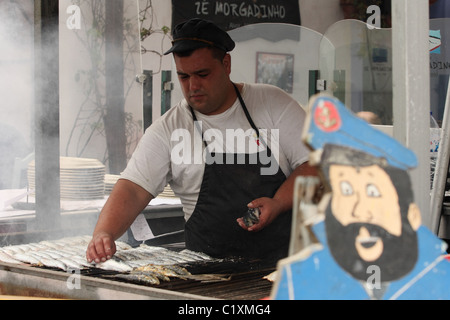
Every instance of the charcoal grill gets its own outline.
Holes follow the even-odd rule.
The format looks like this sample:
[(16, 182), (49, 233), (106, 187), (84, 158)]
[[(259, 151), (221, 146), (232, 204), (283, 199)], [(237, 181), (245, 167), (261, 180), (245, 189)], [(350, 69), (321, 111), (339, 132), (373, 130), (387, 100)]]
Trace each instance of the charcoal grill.
[(158, 285), (146, 285), (113, 278), (117, 272), (94, 269), (81, 270), (79, 274), (75, 274), (49, 268), (0, 263), (0, 294), (4, 295), (66, 299), (135, 299), (203, 300), (220, 299), (235, 300), (257, 300), (269, 297), (272, 283), (263, 277), (274, 271), (274, 267), (265, 265), (259, 261), (247, 261), (232, 259), (225, 259), (225, 261), (186, 265), (184, 266), (193, 274), (226, 274), (230, 280), (213, 282), (205, 282), (197, 280), (188, 280), (173, 278), (168, 282), (162, 282)]
[(0, 294), (10, 296), (19, 296), (62, 299), (114, 299), (127, 300), (131, 299), (135, 300), (148, 299), (205, 299), (205, 297), (165, 290), (139, 285), (108, 280), (99, 277), (89, 276), (81, 274), (75, 276), (79, 277), (79, 288), (75, 284), (76, 282), (71, 281), (75, 275), (64, 272), (34, 267), (2, 263), (0, 266)]
[[(71, 299), (196, 299), (238, 299), (253, 300), (265, 298), (270, 295), (272, 283), (262, 278), (275, 270), (275, 266), (269, 266), (259, 261), (244, 261), (240, 259), (226, 259), (221, 262), (213, 262), (205, 264), (189, 265), (185, 267), (193, 274), (223, 274), (230, 275), (230, 280), (212, 283), (207, 283), (200, 281), (171, 278), (171, 281), (152, 286), (120, 280), (113, 277), (114, 273), (98, 269), (81, 270), (79, 275), (80, 289), (68, 289), (67, 282), (71, 275), (61, 270), (23, 265), (0, 263), (0, 294), (5, 295)], [(61, 220), (65, 225), (71, 226), (78, 225), (82, 227), (72, 230), (68, 228), (53, 233), (47, 232), (33, 231), (29, 221), (17, 221), (25, 226), (21, 229), (7, 230), (0, 234), (0, 247), (9, 244), (20, 244), (45, 240), (49, 238), (57, 239), (66, 236), (75, 236), (80, 234), (91, 234), (91, 223), (86, 221), (95, 221), (98, 215), (94, 213), (90, 214), (82, 213), (77, 215), (64, 216)], [(151, 212), (149, 222), (156, 234), (162, 234), (183, 228), (180, 221), (184, 221), (182, 215), (170, 205), (168, 213), (159, 207)], [(161, 246), (174, 250), (180, 250), (185, 247), (179, 235), (159, 238), (148, 241), (147, 245)], [(127, 242), (133, 245), (138, 245), (135, 239), (127, 232)], [(167, 229), (168, 225), (176, 229)], [(87, 223), (89, 227), (82, 226)]]

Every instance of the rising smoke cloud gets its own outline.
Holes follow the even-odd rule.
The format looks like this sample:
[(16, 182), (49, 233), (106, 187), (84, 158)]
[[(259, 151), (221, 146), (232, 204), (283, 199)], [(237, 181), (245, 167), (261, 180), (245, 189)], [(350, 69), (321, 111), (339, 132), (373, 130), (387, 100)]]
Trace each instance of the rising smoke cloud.
[[(23, 158), (32, 151), (32, 122), (34, 94), (33, 79), (33, 17), (34, 1), (0, 1), (0, 109), (2, 115), (0, 121), (0, 189), (11, 188), (12, 184), (12, 168), (15, 157)], [(20, 187), (24, 186), (24, 179), (21, 179)]]

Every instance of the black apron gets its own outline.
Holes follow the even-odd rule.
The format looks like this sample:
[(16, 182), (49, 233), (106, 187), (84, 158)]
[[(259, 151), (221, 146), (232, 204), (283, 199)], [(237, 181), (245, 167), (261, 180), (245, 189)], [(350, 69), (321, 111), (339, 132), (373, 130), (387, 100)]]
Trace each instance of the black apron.
[[(241, 228), (236, 221), (237, 218), (242, 217), (247, 210), (247, 204), (253, 200), (262, 197), (273, 197), (277, 190), (287, 178), (278, 166), (277, 174), (267, 175), (261, 175), (261, 168), (270, 167), (270, 162), (266, 165), (260, 161), (260, 153), (257, 161), (249, 161), (250, 154), (209, 154), (207, 147), (206, 157), (223, 158), (222, 164), (217, 161), (206, 161), (203, 179), (199, 196), (193, 213), (185, 225), (185, 237), (186, 247), (191, 250), (203, 252), (215, 257), (239, 256), (249, 258), (269, 259), (274, 261), (287, 256), (290, 238), (292, 215), (292, 211), (282, 213), (268, 226), (257, 232), (250, 232)], [(237, 87), (235, 86), (236, 91), (241, 105), (251, 126), (259, 136), (259, 131), (253, 122)], [(267, 145), (264, 156), (266, 160), (270, 154), (271, 161), (276, 161)], [(194, 122), (198, 120), (191, 108)], [(245, 157), (245, 162), (238, 161), (241, 157)], [(230, 157), (234, 158), (234, 162), (230, 163)]]

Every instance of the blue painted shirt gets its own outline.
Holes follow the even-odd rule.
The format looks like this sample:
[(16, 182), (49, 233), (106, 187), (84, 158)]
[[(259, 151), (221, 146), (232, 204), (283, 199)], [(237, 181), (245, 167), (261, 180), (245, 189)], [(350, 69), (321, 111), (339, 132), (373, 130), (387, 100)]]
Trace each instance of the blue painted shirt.
[[(321, 244), (311, 247), (311, 253), (306, 257), (303, 252), (296, 261), (294, 257), (286, 259), (289, 263), (280, 262), (278, 270), (279, 281), (275, 285), (272, 298), (279, 300), (299, 300), (310, 299), (357, 300), (374, 298), (364, 289), (364, 284), (354, 278), (337, 264), (326, 246), (326, 237), (324, 220), (312, 227)], [(450, 262), (444, 257), (446, 245), (426, 228), (422, 226), (417, 231), (418, 236), (419, 252), (418, 259), (413, 270), (402, 278), (389, 283), (381, 299), (410, 299), (419, 300), (450, 299)]]

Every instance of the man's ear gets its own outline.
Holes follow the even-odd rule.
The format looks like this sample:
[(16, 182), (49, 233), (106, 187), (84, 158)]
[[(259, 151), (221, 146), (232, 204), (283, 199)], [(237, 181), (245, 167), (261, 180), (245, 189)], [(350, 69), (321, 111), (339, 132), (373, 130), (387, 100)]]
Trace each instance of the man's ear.
[(226, 69), (228, 74), (232, 73), (231, 72), (231, 55), (227, 53), (224, 58), (223, 60), (223, 64), (225, 68)]
[(418, 204), (412, 203), (409, 206), (408, 210), (408, 214), (407, 217), (413, 229), (413, 230), (417, 230), (420, 226), (422, 222), (421, 221), (421, 215), (420, 210), (417, 205)]

